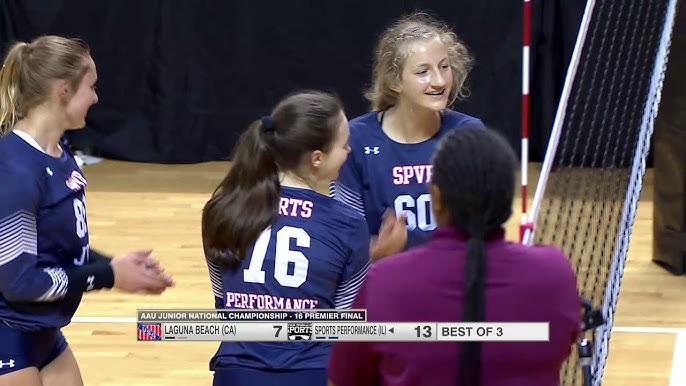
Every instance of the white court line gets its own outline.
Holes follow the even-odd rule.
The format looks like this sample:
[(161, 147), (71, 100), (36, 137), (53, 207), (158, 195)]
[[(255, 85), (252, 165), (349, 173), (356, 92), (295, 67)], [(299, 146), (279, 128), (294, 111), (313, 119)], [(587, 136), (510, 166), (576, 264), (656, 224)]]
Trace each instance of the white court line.
[(686, 328), (676, 328), (654, 327), (622, 327), (618, 326), (612, 328), (612, 332), (638, 333), (676, 334), (686, 334)]
[(134, 317), (73, 317), (71, 322), (76, 323), (134, 323), (138, 320)]
[(680, 331), (677, 335), (674, 348), (673, 359), (670, 377), (670, 381), (669, 386), (679, 386), (686, 385), (686, 333)]

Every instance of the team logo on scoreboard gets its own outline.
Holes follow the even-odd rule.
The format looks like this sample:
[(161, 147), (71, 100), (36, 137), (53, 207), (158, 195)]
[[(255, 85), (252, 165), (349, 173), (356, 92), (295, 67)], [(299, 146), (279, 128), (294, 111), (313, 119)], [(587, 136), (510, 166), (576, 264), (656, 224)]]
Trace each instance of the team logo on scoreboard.
[(162, 331), (161, 324), (149, 324), (139, 323), (138, 328), (137, 337), (139, 341), (161, 340), (162, 335)]
[(287, 332), (288, 340), (311, 340), (313, 331), (312, 324), (308, 323), (289, 323), (287, 326)]

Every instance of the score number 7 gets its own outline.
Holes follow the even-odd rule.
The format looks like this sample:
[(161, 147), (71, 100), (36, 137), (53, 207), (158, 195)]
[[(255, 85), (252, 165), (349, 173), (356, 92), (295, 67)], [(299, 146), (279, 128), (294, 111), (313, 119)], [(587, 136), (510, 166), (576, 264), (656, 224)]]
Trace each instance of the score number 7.
[(278, 337), (283, 327), (283, 326), (278, 325), (274, 325), (273, 327), (276, 331), (275, 333), (275, 337)]

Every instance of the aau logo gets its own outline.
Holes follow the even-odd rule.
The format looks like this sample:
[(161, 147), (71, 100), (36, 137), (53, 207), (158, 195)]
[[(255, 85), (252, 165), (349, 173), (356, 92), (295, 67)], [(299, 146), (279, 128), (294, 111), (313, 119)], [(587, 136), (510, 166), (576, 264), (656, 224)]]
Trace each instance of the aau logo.
[(379, 147), (377, 146), (371, 147), (367, 146), (363, 149), (365, 149), (365, 154), (379, 154), (380, 152)]

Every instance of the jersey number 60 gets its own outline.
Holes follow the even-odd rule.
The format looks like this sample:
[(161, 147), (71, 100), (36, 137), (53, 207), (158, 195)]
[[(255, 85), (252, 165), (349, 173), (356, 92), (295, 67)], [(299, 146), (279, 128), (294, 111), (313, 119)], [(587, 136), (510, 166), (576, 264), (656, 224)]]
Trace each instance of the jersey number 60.
[(411, 231), (417, 228), (417, 227), (423, 231), (431, 231), (435, 229), (436, 225), (433, 213), (431, 207), (431, 199), (430, 194), (422, 194), (415, 200), (411, 195), (401, 195), (396, 198), (394, 203), (394, 207), (396, 214), (405, 214), (407, 223), (407, 229)]
[[(310, 237), (304, 229), (287, 226), (283, 226), (276, 234), (274, 277), (282, 286), (297, 288), (305, 282), (307, 277), (309, 262), (303, 252), (290, 250), (290, 240), (294, 238), (298, 247), (310, 248)], [(250, 262), (248, 269), (244, 269), (244, 281), (252, 283), (265, 283), (265, 273), (262, 269), (265, 257), (271, 236), (271, 226), (261, 233), (254, 246)], [(290, 263), (294, 264), (293, 274), (288, 274), (288, 268)]]

